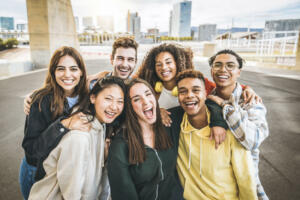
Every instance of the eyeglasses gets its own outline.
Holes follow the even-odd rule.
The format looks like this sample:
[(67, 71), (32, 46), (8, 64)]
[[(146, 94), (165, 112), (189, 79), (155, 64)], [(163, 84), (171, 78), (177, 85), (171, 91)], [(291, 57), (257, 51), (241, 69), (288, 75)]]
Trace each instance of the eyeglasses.
[(237, 65), (236, 64), (231, 62), (227, 63), (225, 63), (217, 62), (213, 64), (212, 67), (213, 70), (217, 71), (221, 69), (223, 69), (221, 68), (225, 65), (226, 70), (230, 71), (234, 71), (232, 70), (236, 69)]

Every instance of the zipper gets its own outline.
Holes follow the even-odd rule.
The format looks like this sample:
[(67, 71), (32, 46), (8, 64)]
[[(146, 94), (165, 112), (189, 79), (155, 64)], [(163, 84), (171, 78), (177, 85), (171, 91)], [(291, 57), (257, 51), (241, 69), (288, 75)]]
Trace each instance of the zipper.
[[(164, 181), (164, 174), (162, 168), (162, 162), (159, 156), (158, 155), (157, 151), (155, 151), (157, 150), (146, 146), (146, 148), (152, 149), (154, 151), (157, 158), (160, 164), (160, 169), (162, 176), (161, 182), (163, 179)], [(158, 196), (159, 182), (156, 187), (156, 195), (155, 200), (157, 200)]]

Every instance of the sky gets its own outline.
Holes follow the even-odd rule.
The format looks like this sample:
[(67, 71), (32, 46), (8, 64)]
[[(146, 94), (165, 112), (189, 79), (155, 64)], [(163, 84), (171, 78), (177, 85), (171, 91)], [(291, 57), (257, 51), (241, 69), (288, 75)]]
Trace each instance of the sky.
[[(217, 24), (217, 28), (231, 28), (232, 25), (238, 27), (263, 28), (266, 20), (287, 19), (300, 19), (300, 0), (216, 0), (194, 0), (192, 3), (191, 26), (198, 26), (201, 24)], [(131, 12), (137, 12), (141, 18), (141, 28), (144, 33), (150, 28), (158, 28), (162, 32), (167, 32), (169, 24), (169, 16), (174, 4), (179, 2), (179, 0), (83, 0), (71, 0), (72, 3), (74, 16), (78, 16), (80, 18), (84, 16), (90, 16), (107, 15), (114, 16), (115, 32), (124, 32), (126, 28), (126, 18), (128, 10)], [(15, 24), (25, 22), (27, 21), (26, 0), (9, 0), (9, 4), (7, 0), (0, 0), (0, 16), (9, 16), (15, 18)]]

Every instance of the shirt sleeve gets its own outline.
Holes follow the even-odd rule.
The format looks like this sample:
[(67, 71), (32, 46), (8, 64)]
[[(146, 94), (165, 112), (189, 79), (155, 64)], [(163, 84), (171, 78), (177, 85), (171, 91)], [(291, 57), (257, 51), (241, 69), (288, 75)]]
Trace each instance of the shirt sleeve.
[(64, 199), (69, 200), (77, 200), (83, 199), (82, 192), (85, 181), (88, 164), (88, 160), (91, 159), (89, 155), (90, 155), (90, 150), (88, 137), (83, 133), (79, 134), (74, 134), (70, 133), (71, 135), (63, 140), (60, 145), (61, 149), (60, 155), (58, 159), (57, 166), (57, 179), (60, 190)]
[(130, 166), (128, 160), (128, 147), (127, 149), (125, 142), (121, 140), (123, 139), (117, 138), (116, 139), (115, 138), (110, 146), (110, 147), (108, 159), (108, 173), (109, 181), (111, 189), (111, 195), (112, 199), (117, 200), (125, 200), (123, 199), (137, 200), (139, 199), (135, 186), (130, 173), (129, 168)]
[(244, 106), (239, 105), (239, 104), (234, 102), (234, 98), (230, 98), (230, 103), (225, 105), (223, 108), (223, 115), (230, 129), (235, 137), (245, 148), (249, 150), (253, 150), (257, 149), (264, 140), (269, 135), (269, 131), (267, 122), (266, 117), (266, 109), (264, 105), (260, 103), (248, 104)]
[(207, 95), (209, 95), (216, 86), (216, 84), (212, 81), (211, 81), (206, 78), (204, 79), (205, 81), (205, 87)]
[(246, 150), (235, 140), (231, 134), (227, 134), (227, 137), (230, 137), (231, 149), (231, 161), (233, 169), (234, 174), (236, 179), (239, 191), (239, 199), (242, 200), (256, 200), (257, 198), (256, 186), (254, 176), (254, 172), (251, 154), (250, 151)]

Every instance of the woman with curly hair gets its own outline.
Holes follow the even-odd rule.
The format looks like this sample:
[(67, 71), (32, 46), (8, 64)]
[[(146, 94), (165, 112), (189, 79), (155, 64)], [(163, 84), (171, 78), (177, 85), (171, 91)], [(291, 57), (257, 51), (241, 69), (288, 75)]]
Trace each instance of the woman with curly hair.
[[(164, 43), (160, 45), (152, 48), (145, 57), (142, 64), (139, 69), (137, 73), (138, 77), (147, 81), (154, 88), (156, 96), (161, 107), (161, 111), (163, 122), (166, 125), (170, 126), (171, 120), (170, 122), (169, 113), (166, 109), (168, 109), (179, 105), (177, 97), (177, 90), (175, 78), (178, 73), (184, 70), (189, 69), (195, 69), (192, 60), (193, 56), (193, 52), (190, 48), (184, 47), (178, 44), (170, 43)], [(206, 85), (207, 95), (215, 86), (215, 84), (207, 79), (205, 79)]]

